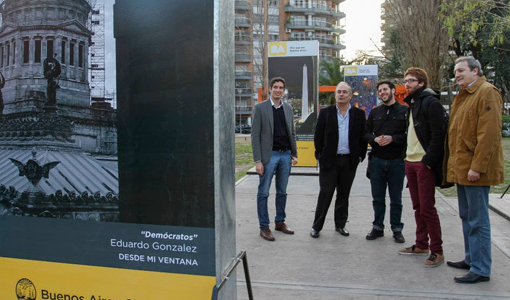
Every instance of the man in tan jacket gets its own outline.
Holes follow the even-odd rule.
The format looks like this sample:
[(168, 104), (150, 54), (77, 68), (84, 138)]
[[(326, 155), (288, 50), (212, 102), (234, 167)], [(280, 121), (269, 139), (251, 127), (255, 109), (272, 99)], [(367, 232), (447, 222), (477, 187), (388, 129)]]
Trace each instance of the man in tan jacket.
[(464, 239), (465, 257), (460, 261), (448, 261), (447, 265), (454, 268), (469, 270), (467, 274), (455, 277), (454, 280), (459, 283), (476, 283), (490, 280), (491, 268), (491, 233), (489, 215), (488, 196), (490, 186), (504, 182), (501, 138), (502, 122), (501, 112), (502, 106), (502, 99), (498, 89), (488, 82), (482, 72), (480, 62), (472, 57), (461, 57), (456, 60), (454, 72), (456, 81), (462, 89), (456, 97), (451, 108), (451, 117), (449, 127), (449, 156), (447, 174), (448, 181), (456, 183), (458, 193), (459, 213), (462, 223)]

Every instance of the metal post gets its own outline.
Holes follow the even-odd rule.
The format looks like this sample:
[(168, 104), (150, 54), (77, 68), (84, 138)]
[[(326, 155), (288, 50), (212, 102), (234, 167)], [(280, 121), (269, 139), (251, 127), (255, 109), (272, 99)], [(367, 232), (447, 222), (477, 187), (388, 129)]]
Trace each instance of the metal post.
[(229, 266), (225, 270), (221, 276), (221, 280), (220, 283), (213, 287), (212, 300), (217, 300), (220, 289), (222, 288), (229, 278), (229, 276), (242, 260), (244, 270), (247, 287), (248, 295), (248, 300), (253, 300), (253, 294), (252, 290), (247, 258), (245, 249), (238, 254), (236, 258), (234, 258)]
[(242, 257), (243, 261), (243, 268), (244, 270), (247, 287), (248, 295), (249, 299), (251, 300), (255, 299), (253, 297), (252, 287), (251, 284), (251, 280), (250, 276), (248, 263), (247, 258), (246, 251), (242, 251), (244, 252), (244, 256)]
[(510, 185), (509, 185), (501, 196), (502, 197), (499, 197), (501, 200), (510, 188)]

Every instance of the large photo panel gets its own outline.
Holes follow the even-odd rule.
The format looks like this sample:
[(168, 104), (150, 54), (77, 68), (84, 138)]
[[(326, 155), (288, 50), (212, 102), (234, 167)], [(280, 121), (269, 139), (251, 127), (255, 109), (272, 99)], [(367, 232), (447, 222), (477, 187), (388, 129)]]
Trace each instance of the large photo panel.
[[(15, 299), (17, 286), (33, 285), (38, 294), (50, 293), (98, 299), (162, 299), (169, 295), (192, 295), (188, 299), (201, 299), (210, 294), (216, 281), (215, 246), (215, 218), (214, 77), (214, 5), (220, 1), (193, 0), (189, 1), (79, 0), (5, 0), (3, 4), (0, 32), (0, 170), (0, 268), (4, 274), (0, 282), (0, 299)], [(138, 287), (126, 292), (126, 284)]]
[(281, 77), (286, 80), (286, 93), (283, 100), (288, 102), (292, 106), (294, 114), (294, 122), (296, 129), (296, 139), (298, 151), (299, 162), (296, 166), (316, 166), (317, 162), (314, 156), (313, 135), (318, 113), (318, 56), (319, 46), (318, 41), (294, 41), (290, 42), (272, 42), (268, 43), (268, 78)]

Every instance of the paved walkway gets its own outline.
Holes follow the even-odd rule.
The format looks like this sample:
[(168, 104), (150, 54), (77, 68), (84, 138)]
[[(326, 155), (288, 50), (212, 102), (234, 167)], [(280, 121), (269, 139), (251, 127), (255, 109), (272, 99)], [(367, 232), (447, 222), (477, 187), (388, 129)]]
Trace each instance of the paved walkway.
[[(406, 244), (397, 244), (392, 240), (387, 217), (385, 237), (369, 242), (364, 238), (370, 229), (373, 216), (369, 182), (364, 175), (366, 166), (360, 165), (351, 193), (349, 222), (346, 226), (352, 234), (347, 238), (334, 231), (333, 212), (331, 208), (324, 228), (319, 239), (313, 239), (309, 236), (319, 189), (317, 176), (291, 176), (288, 189), (287, 224), (297, 232), (292, 236), (275, 232), (276, 242), (268, 242), (259, 237), (256, 209), (256, 193), (259, 177), (250, 174), (238, 182), (236, 187), (237, 235), (237, 251), (247, 250), (247, 254), (255, 299), (301, 300), (320, 299), (482, 299), (510, 299), (510, 221), (491, 211), (493, 266), (491, 281), (474, 285), (461, 285), (454, 282), (452, 277), (465, 273), (449, 267), (444, 264), (436, 268), (424, 268), (423, 263), (427, 257), (411, 257), (399, 255), (397, 250), (414, 243), (415, 222), (408, 190), (404, 190), (404, 204), (403, 221), (405, 225), (403, 233), (407, 240)], [(446, 260), (463, 259), (463, 240), (456, 198), (445, 198), (437, 193), (436, 200), (443, 231), (444, 251)], [(241, 264), (238, 273), (238, 300), (248, 299)], [(270, 197), (270, 218), (274, 220), (274, 185)], [(496, 205), (497, 200), (491, 198), (491, 204)]]

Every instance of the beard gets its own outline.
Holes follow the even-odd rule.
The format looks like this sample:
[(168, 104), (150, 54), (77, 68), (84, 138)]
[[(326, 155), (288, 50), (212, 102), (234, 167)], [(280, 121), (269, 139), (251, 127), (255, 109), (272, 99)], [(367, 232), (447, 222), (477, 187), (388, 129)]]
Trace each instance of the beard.
[(394, 97), (394, 95), (392, 91), (390, 91), (385, 101), (382, 97), (381, 100), (383, 103), (387, 103), (391, 101)]

